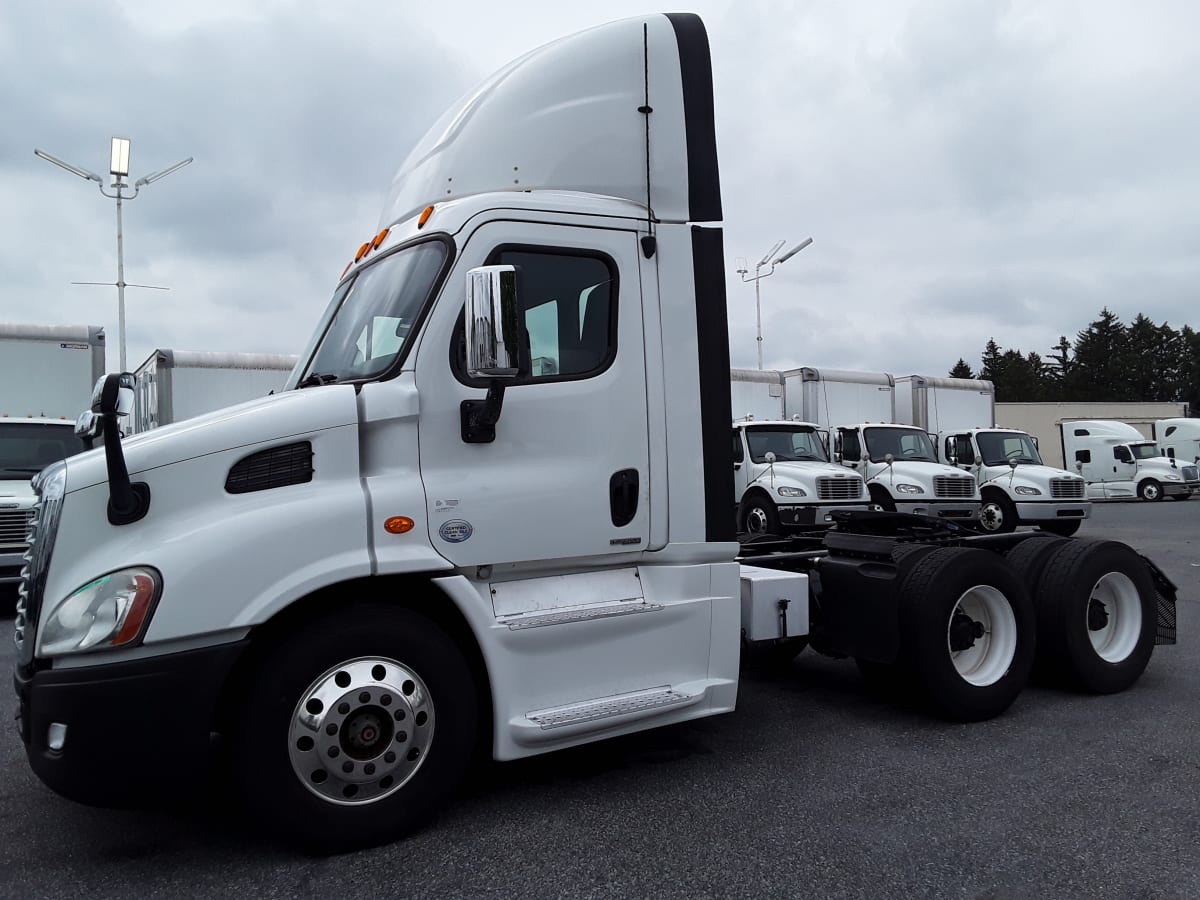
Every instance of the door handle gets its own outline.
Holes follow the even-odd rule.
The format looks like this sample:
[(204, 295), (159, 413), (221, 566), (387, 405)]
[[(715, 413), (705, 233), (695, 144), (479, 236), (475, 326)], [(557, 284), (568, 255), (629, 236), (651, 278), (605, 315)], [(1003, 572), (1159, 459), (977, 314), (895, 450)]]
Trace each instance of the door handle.
[(610, 509), (612, 524), (617, 527), (622, 527), (629, 524), (637, 514), (639, 491), (639, 477), (637, 469), (624, 469), (613, 474), (610, 479)]

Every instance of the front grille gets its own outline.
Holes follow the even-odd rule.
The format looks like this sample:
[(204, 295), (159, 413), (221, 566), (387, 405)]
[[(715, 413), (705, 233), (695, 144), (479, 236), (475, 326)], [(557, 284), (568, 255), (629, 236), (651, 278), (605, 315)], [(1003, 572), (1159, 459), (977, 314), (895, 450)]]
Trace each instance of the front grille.
[(43, 597), (48, 569), (57, 531), (63, 503), (62, 494), (50, 499), (40, 496), (34, 508), (27, 539), (30, 546), (25, 555), (26, 565), (22, 571), (22, 581), (19, 588), (14, 621), (14, 641), (16, 645), (19, 663), (26, 664), (32, 662), (34, 647), (34, 634)]
[(34, 512), (30, 509), (26, 510), (8, 510), (0, 511), (0, 547), (5, 546), (23, 548), (26, 543), (26, 537)]
[(1084, 495), (1084, 480), (1075, 478), (1061, 478), (1050, 480), (1051, 498), (1058, 499), (1082, 499)]
[(817, 491), (819, 499), (828, 501), (841, 500), (851, 500), (860, 499), (862, 495), (862, 479), (856, 478), (821, 477), (817, 479)]
[(970, 499), (975, 495), (975, 479), (970, 476), (936, 476), (934, 480), (934, 492), (936, 497), (943, 498), (963, 498)]
[(1182, 476), (1185, 481), (1193, 482), (1194, 481), (1200, 480), (1200, 469), (1196, 466), (1186, 466), (1182, 468)]

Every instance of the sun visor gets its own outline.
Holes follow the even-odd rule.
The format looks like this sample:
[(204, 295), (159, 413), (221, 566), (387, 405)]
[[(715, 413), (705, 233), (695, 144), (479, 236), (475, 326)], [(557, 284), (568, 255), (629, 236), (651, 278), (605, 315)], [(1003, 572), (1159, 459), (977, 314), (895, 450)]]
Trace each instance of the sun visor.
[(717, 168), (710, 52), (702, 20), (692, 14), (657, 14), (609, 23), (554, 41), (508, 64), (451, 107), (415, 147), (394, 178), (380, 223), (389, 226), (431, 203), (491, 191), (566, 190), (616, 197), (646, 204), (648, 170), (650, 207), (657, 220), (668, 222), (708, 222), (722, 219)]

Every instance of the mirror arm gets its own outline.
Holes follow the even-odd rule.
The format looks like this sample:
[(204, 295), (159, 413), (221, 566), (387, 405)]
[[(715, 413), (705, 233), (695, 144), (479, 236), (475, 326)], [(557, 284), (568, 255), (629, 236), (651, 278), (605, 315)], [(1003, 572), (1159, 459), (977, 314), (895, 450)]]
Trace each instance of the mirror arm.
[(489, 384), (485, 400), (463, 400), (460, 406), (461, 437), (464, 443), (490, 443), (495, 441), (495, 427), (501, 416), (506, 383), (500, 379), (492, 379)]
[(131, 483), (122, 449), (118, 418), (115, 414), (104, 414), (103, 419), (103, 436), (110, 493), (107, 514), (110, 524), (117, 526), (135, 522), (146, 516), (150, 503), (150, 490), (146, 483)]

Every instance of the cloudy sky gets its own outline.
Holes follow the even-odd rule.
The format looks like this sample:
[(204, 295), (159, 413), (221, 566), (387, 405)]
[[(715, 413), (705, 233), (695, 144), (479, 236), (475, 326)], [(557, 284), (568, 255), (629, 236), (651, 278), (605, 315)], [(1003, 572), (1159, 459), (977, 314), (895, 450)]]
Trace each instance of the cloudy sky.
[[(837, 3), (696, 0), (683, 6), (704, 16), (712, 46), (724, 204), (733, 365), (756, 366), (754, 289), (734, 272), (739, 255), (754, 263), (776, 240), (815, 242), (761, 282), (766, 367), (816, 366), (944, 375), (960, 355), (975, 367), (986, 340), (1044, 354), (1062, 333), (1072, 337), (1106, 305), (1127, 321), (1140, 311), (1176, 327), (1200, 324), (1199, 6), (1190, 2), (883, 0)], [(0, 219), (0, 322), (96, 324), (108, 331), (110, 369), (118, 365), (116, 288), (73, 286), (72, 281), (116, 281), (115, 204), (87, 182), (33, 156), (34, 147), (98, 173), (106, 172), (111, 135), (131, 137), (134, 179), (192, 155), (195, 163), (150, 186), (124, 208), (126, 282), (170, 287), (169, 291), (126, 289), (128, 361), (132, 369), (155, 349), (299, 352), (343, 267), (375, 225), (392, 175), (410, 148), (445, 106), (502, 63), (564, 33), (654, 8), (622, 0), (602, 5), (550, 2), (345, 5), (311, 0), (45, 0), (0, 8), (0, 78), (5, 124), (0, 137), (4, 214)]]

